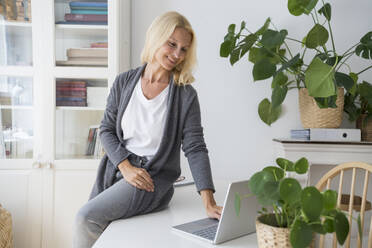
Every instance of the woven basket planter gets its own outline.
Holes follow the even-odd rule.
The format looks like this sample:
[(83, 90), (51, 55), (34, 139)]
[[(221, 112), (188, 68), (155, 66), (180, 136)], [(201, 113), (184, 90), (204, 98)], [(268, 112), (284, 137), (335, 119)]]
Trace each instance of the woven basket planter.
[[(256, 219), (256, 230), (258, 243), (258, 247), (261, 248), (292, 248), (291, 244), (290, 243), (290, 229), (288, 228), (284, 228), (271, 226), (263, 223), (259, 220), (260, 216)], [(309, 248), (313, 248), (314, 246), (314, 239), (312, 243), (309, 247)]]
[(12, 219), (10, 213), (0, 205), (0, 247), (3, 248), (13, 248), (13, 242), (12, 223)]
[(308, 92), (306, 88), (301, 88), (299, 91), (299, 105), (301, 121), (304, 128), (336, 128), (340, 127), (342, 120), (343, 115), (344, 99), (344, 88), (338, 88), (338, 93), (336, 102), (337, 108), (332, 108), (320, 109), (317, 105), (314, 98), (308, 95)]
[(361, 140), (364, 141), (372, 141), (372, 119), (370, 119), (363, 125), (364, 120), (367, 115), (366, 114), (362, 114), (357, 120), (356, 123), (356, 127), (359, 129), (361, 129)]

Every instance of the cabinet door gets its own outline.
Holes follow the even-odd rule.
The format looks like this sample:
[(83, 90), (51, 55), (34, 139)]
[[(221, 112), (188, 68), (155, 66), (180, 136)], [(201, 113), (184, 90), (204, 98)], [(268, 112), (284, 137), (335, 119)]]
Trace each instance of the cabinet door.
[(49, 206), (51, 216), (49, 220), (50, 227), (46, 231), (47, 242), (45, 246), (46, 247), (60, 248), (71, 247), (73, 235), (75, 217), (77, 212), (87, 201), (96, 177), (96, 170), (97, 166), (92, 165), (82, 166), (81, 164), (71, 161), (68, 166), (64, 165), (58, 165), (58, 162), (53, 171), (54, 180), (53, 181), (53, 205)]
[[(4, 208), (5, 208), (12, 214), (14, 243), (15, 247), (29, 247), (36, 248), (41, 247), (41, 242), (40, 238), (41, 234), (42, 206), (41, 207), (42, 189), (42, 174), (40, 173), (40, 169), (21, 169), (17, 170), (11, 169), (0, 169), (0, 202)], [(15, 163), (7, 163), (11, 165)]]

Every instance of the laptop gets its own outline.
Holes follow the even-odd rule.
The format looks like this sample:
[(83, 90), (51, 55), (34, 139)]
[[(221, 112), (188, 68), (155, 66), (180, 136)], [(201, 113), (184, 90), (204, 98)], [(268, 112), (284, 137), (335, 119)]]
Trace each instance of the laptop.
[[(220, 220), (209, 218), (202, 219), (183, 224), (178, 225), (171, 227), (174, 231), (201, 239), (214, 244), (224, 243), (223, 242), (255, 232), (255, 224), (257, 213), (261, 208), (254, 195), (252, 195), (248, 187), (248, 180), (230, 183), (225, 199), (223, 209)], [(241, 197), (241, 206), (239, 215), (236, 214), (235, 207), (235, 195), (237, 192), (240, 196), (249, 195), (248, 197)]]

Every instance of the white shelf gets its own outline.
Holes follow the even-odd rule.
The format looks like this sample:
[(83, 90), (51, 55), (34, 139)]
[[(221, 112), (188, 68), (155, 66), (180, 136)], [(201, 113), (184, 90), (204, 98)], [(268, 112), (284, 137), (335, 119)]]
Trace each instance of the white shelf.
[(5, 22), (0, 22), (0, 25), (4, 25), (8, 27), (17, 27), (30, 28), (32, 27), (32, 23), (30, 22), (12, 21), (3, 21)]
[(108, 30), (108, 26), (106, 25), (86, 25), (66, 24), (56, 24), (56, 34), (57, 38), (62, 38), (61, 35), (66, 36), (75, 36), (79, 37), (84, 36), (93, 36), (91, 35), (98, 36), (107, 36)]
[(108, 77), (108, 68), (106, 67), (85, 67), (73, 66), (75, 67), (69, 66), (64, 67), (60, 66), (56, 66), (54, 69), (54, 74), (56, 78), (64, 78), (85, 79), (107, 79)]
[(55, 110), (65, 110), (72, 111), (70, 110), (75, 111), (103, 111), (106, 109), (104, 108), (88, 107), (82, 107), (66, 106), (59, 106), (55, 108), (57, 109)]
[(34, 72), (34, 71), (32, 66), (0, 66), (0, 75), (11, 76), (32, 77)]
[(22, 106), (10, 105), (12, 106), (8, 105), (0, 105), (0, 109), (6, 109), (21, 110), (33, 110), (33, 106)]

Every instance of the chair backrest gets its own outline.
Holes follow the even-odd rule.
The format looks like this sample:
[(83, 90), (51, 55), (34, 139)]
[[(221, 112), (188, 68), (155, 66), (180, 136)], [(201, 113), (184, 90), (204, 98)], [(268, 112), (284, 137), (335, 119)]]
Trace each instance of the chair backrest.
[[(372, 166), (366, 163), (358, 162), (350, 162), (348, 163), (340, 164), (332, 169), (322, 177), (316, 185), (316, 187), (321, 191), (326, 189), (330, 189), (331, 185), (332, 179), (339, 175), (337, 207), (338, 206), (340, 209), (341, 205), (342, 191), (344, 183), (344, 171), (352, 170), (349, 202), (347, 212), (348, 210), (349, 230), (350, 230), (346, 241), (345, 242), (345, 247), (348, 248), (350, 247), (351, 238), (352, 218), (353, 208), (355, 196), (356, 174), (357, 170), (365, 173), (363, 182), (357, 182), (359, 183), (363, 183), (363, 191), (361, 201), (360, 213), (362, 230), (364, 229), (364, 223), (365, 211), (371, 208), (370, 204), (367, 200), (367, 194), (370, 172), (372, 175)], [(372, 219), (366, 223), (370, 222), (370, 230), (369, 234), (368, 247), (372, 247)], [(319, 247), (322, 248), (324, 247), (324, 235), (320, 235), (320, 243)], [(333, 247), (337, 247), (337, 243), (335, 235), (333, 235)], [(357, 242), (359, 248), (362, 246), (362, 242), (360, 239), (359, 234)]]

